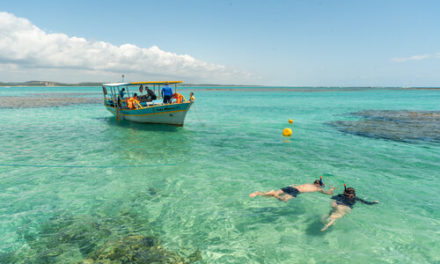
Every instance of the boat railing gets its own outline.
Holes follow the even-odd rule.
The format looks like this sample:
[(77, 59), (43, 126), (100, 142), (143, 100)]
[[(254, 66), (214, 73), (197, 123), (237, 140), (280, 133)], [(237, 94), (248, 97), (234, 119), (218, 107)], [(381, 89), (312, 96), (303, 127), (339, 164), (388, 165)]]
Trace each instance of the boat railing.
[[(130, 109), (127, 103), (127, 99), (132, 98), (137, 94), (136, 87), (129, 83), (124, 84), (120, 84), (107, 86), (103, 85), (102, 87), (104, 95), (104, 104), (111, 107), (115, 108), (124, 109)], [(150, 96), (147, 94), (137, 96), (139, 103), (136, 107), (136, 109), (141, 109), (150, 107), (155, 106), (167, 105), (162, 102), (161, 89), (161, 85), (157, 84), (153, 84), (149, 86), (145, 86), (145, 90), (143, 85), (141, 84), (138, 89), (139, 89), (139, 93), (145, 92), (147, 88), (153, 91), (156, 96), (156, 100), (151, 100)], [(177, 92), (177, 84), (174, 84), (174, 94), (177, 94), (178, 96), (172, 98), (173, 102), (169, 104), (184, 103), (190, 102), (182, 95)], [(125, 89), (124, 96), (126, 98), (121, 98), (121, 89)], [(134, 105), (136, 103), (133, 101)]]

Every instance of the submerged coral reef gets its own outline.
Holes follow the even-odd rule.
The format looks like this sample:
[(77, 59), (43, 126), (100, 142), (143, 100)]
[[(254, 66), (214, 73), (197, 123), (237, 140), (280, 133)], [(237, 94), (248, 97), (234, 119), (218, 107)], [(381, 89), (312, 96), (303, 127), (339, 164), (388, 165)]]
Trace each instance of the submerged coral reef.
[(132, 263), (192, 263), (201, 259), (201, 253), (197, 250), (187, 256), (166, 249), (162, 246), (158, 237), (152, 234), (152, 230), (136, 231), (139, 220), (145, 222), (129, 212), (125, 212), (114, 217), (89, 216), (85, 215), (75, 216), (68, 214), (63, 214), (53, 217), (37, 227), (29, 227), (21, 231), (20, 235), (23, 239), (23, 246), (14, 252), (0, 254), (0, 263), (34, 263), (38, 264), (49, 263), (115, 264)]
[(103, 99), (102, 98), (94, 97), (86, 98), (88, 97), (65, 97), (61, 96), (55, 97), (46, 97), (34, 96), (30, 97), (22, 96), (0, 96), (0, 108), (25, 108), (46, 107), (65, 106), (77, 104), (93, 104), (102, 103)]
[(99, 263), (157, 263), (191, 263), (198, 260), (200, 255), (196, 252), (186, 260), (183, 257), (176, 253), (163, 248), (155, 237), (151, 236), (134, 235), (121, 238), (117, 241), (110, 241), (100, 248), (93, 252), (89, 258), (85, 259), (80, 263), (84, 264)]
[(352, 113), (351, 116), (362, 117), (358, 120), (336, 121), (328, 123), (335, 127), (341, 132), (353, 134), (366, 137), (384, 139), (404, 142), (431, 141), (440, 142), (440, 111), (414, 111), (402, 110), (398, 111), (394, 110), (368, 110)]

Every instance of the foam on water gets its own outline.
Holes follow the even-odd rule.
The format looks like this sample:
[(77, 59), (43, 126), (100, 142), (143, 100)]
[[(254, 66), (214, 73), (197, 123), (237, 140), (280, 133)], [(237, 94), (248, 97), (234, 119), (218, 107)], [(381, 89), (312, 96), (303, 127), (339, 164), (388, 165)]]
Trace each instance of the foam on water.
[[(153, 241), (167, 250), (161, 253), (177, 261), (181, 258), (199, 263), (432, 263), (440, 261), (438, 250), (440, 216), (438, 172), (440, 168), (440, 146), (438, 142), (420, 139), (414, 144), (342, 132), (327, 123), (350, 119), (349, 113), (375, 110), (439, 111), (440, 93), (436, 90), (367, 89), (339, 91), (335, 88), (328, 92), (286, 91), (229, 91), (204, 89), (196, 93), (197, 101), (189, 113), (184, 128), (119, 122), (99, 104), (59, 105), (55, 107), (1, 108), (0, 138), (2, 143), (0, 174), (0, 260), (13, 260), (21, 264), (30, 259), (47, 263), (76, 263), (85, 259), (99, 259), (104, 245), (119, 246), (122, 242)], [(294, 183), (310, 182), (322, 175), (326, 184), (337, 186), (337, 193), (341, 192), (343, 183), (356, 188), (357, 195), (368, 200), (381, 200), (379, 205), (371, 206), (356, 204), (352, 212), (325, 233), (320, 232), (322, 216), (330, 212), (329, 197), (322, 194), (303, 194), (287, 203), (259, 197), (251, 199), (247, 196), (252, 191), (276, 189)], [(87, 97), (79, 94), (86, 93), (99, 100), (100, 87), (38, 88), (0, 88), (0, 96), (26, 95), (33, 98), (42, 97), (37, 94), (53, 97)], [(293, 127), (293, 136), (289, 139), (282, 138), (284, 127)], [(190, 257), (200, 251), (201, 260)], [(289, 117), (294, 120), (293, 126), (288, 124)]]

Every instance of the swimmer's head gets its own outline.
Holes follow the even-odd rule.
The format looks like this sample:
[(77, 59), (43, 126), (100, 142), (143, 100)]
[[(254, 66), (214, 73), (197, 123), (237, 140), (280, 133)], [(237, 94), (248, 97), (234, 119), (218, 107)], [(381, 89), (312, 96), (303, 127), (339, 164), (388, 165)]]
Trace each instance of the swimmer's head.
[(318, 179), (314, 181), (314, 185), (321, 186), (325, 186), (322, 181), (322, 179), (320, 180)]
[(350, 187), (346, 188), (345, 188), (344, 192), (344, 196), (349, 199), (354, 199), (356, 197), (355, 190), (354, 188)]

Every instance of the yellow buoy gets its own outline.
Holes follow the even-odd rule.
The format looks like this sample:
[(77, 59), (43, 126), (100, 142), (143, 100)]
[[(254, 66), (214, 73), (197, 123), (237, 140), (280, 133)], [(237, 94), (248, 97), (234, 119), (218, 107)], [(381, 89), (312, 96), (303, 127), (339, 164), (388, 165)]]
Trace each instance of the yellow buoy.
[(294, 122), (292, 121), (294, 120), (290, 119), (287, 121), (291, 124)]
[(292, 134), (292, 130), (289, 128), (285, 128), (283, 131), (283, 136), (288, 137), (290, 137)]

